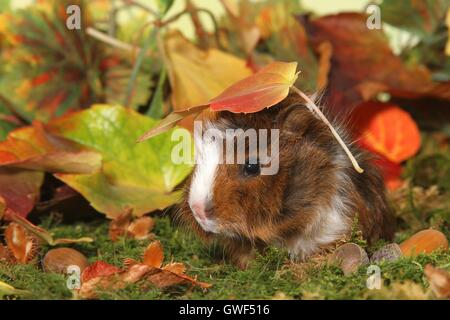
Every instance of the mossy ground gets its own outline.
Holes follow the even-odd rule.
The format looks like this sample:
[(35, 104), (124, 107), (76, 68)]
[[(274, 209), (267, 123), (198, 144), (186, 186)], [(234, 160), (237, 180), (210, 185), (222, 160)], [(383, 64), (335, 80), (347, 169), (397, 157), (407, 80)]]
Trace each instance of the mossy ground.
[[(179, 286), (167, 290), (151, 289), (145, 291), (141, 290), (139, 284), (131, 285), (119, 291), (101, 293), (100, 298), (105, 299), (264, 299), (281, 298), (304, 299), (434, 299), (423, 272), (425, 265), (429, 263), (441, 268), (450, 270), (450, 250), (442, 251), (413, 258), (404, 258), (394, 262), (380, 264), (383, 287), (379, 290), (369, 290), (366, 285), (367, 276), (367, 267), (362, 267), (351, 276), (344, 276), (340, 269), (326, 264), (321, 258), (302, 264), (295, 264), (290, 261), (286, 252), (275, 248), (269, 248), (265, 254), (257, 257), (247, 270), (240, 270), (222, 260), (222, 255), (218, 246), (206, 247), (193, 236), (173, 226), (168, 217), (159, 217), (153, 232), (162, 243), (164, 247), (166, 262), (177, 261), (185, 263), (190, 275), (197, 275), (199, 280), (211, 283), (212, 287), (205, 291), (198, 288)], [(424, 139), (425, 146), (420, 154), (408, 163), (405, 178), (411, 182), (391, 197), (399, 223), (396, 241), (400, 242), (419, 230), (430, 227), (440, 229), (450, 238), (449, 224), (450, 218), (449, 202), (450, 198), (450, 152), (446, 149), (427, 148), (429, 140)], [(50, 215), (42, 219), (41, 225), (51, 231), (56, 237), (76, 237), (90, 236), (96, 239), (94, 243), (73, 245), (74, 248), (84, 253), (91, 261), (102, 260), (121, 267), (125, 258), (139, 259), (150, 240), (140, 241), (125, 238), (113, 243), (108, 236), (108, 222), (100, 216), (95, 221), (66, 224), (60, 223)], [(0, 265), (0, 280), (18, 288), (30, 291), (30, 295), (23, 298), (40, 299), (73, 299), (72, 293), (67, 289), (65, 276), (43, 272), (39, 264), (33, 265)], [(45, 253), (49, 248), (45, 246), (41, 252)]]
[[(187, 265), (189, 274), (197, 275), (200, 280), (210, 282), (214, 286), (206, 291), (196, 288), (181, 286), (167, 290), (151, 289), (143, 292), (137, 284), (115, 292), (102, 292), (100, 297), (104, 299), (266, 299), (277, 298), (338, 299), (393, 298), (411, 298), (432, 297), (429, 293), (428, 285), (423, 273), (423, 267), (428, 263), (450, 270), (450, 251), (440, 252), (430, 255), (423, 255), (413, 259), (404, 258), (398, 261), (380, 264), (384, 284), (389, 290), (369, 290), (366, 286), (367, 275), (364, 267), (351, 276), (344, 276), (340, 269), (318, 262), (312, 262), (308, 264), (295, 264), (290, 262), (286, 253), (272, 247), (263, 255), (258, 256), (248, 270), (240, 270), (220, 259), (221, 254), (216, 247), (207, 248), (194, 237), (174, 228), (168, 218), (159, 218), (155, 232), (164, 246), (167, 263), (173, 260), (183, 262)], [(125, 239), (112, 243), (107, 236), (107, 223), (99, 221), (94, 223), (63, 226), (59, 225), (49, 228), (59, 237), (76, 237), (88, 234), (96, 238), (96, 242), (89, 244), (78, 244), (73, 247), (87, 255), (93, 261), (100, 259), (122, 267), (124, 257), (139, 259), (149, 241), (140, 241)], [(66, 288), (66, 281), (64, 276), (42, 272), (39, 266), (27, 265), (16, 265), (0, 267), (0, 279), (16, 287), (29, 290), (32, 294), (26, 298), (39, 299), (71, 299), (73, 294)], [(52, 225), (48, 219), (46, 226)]]

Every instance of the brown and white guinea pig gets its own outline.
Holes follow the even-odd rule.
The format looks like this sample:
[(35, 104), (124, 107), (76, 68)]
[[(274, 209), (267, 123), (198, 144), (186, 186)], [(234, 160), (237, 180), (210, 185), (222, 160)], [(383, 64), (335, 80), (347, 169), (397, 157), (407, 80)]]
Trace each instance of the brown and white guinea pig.
[[(365, 172), (361, 174), (355, 171), (350, 161), (326, 125), (293, 97), (289, 97), (277, 105), (259, 112), (248, 114), (225, 112), (218, 113), (215, 119), (204, 123), (203, 127), (225, 133), (227, 129), (279, 129), (279, 154), (278, 173), (271, 175), (261, 175), (261, 163), (250, 161), (250, 151), (246, 150), (246, 163), (228, 164), (221, 160), (226, 149), (218, 146), (219, 140), (209, 139), (201, 134), (195, 137), (196, 156), (198, 161), (188, 181), (184, 199), (178, 214), (179, 221), (206, 240), (216, 239), (223, 245), (227, 256), (240, 267), (245, 267), (256, 250), (260, 250), (269, 245), (279, 246), (287, 249), (292, 257), (302, 260), (326, 246), (340, 239), (350, 231), (357, 214), (361, 230), (369, 243), (381, 238), (389, 239), (393, 237), (394, 221), (386, 200), (384, 184), (378, 172), (371, 164), (371, 156), (354, 146), (350, 148)], [(346, 136), (340, 127), (338, 132)]]

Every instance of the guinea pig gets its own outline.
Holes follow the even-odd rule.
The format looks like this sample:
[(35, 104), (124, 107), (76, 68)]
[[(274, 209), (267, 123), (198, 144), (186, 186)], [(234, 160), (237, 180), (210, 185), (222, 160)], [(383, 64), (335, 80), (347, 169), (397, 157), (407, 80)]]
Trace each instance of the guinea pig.
[[(364, 170), (363, 174), (356, 172), (347, 156), (326, 125), (291, 95), (280, 103), (272, 107), (256, 113), (246, 114), (223, 111), (216, 114), (215, 118), (204, 122), (202, 132), (194, 137), (196, 161), (193, 172), (187, 182), (183, 199), (178, 212), (178, 220), (205, 240), (217, 240), (223, 245), (225, 253), (234, 264), (245, 268), (257, 249), (261, 250), (270, 245), (286, 248), (293, 259), (302, 260), (342, 238), (350, 232), (356, 217), (363, 235), (369, 243), (381, 238), (391, 239), (394, 231), (394, 219), (386, 200), (384, 184), (377, 170), (373, 167), (371, 155), (351, 143), (342, 126), (334, 125)], [(233, 163), (224, 163), (226, 149), (222, 140), (209, 137), (202, 133), (211, 128), (226, 137), (230, 129), (278, 130), (277, 141), (278, 150), (271, 161), (276, 162), (277, 171), (273, 174), (262, 174), (264, 167), (258, 153), (250, 151), (246, 142), (244, 161)], [(271, 149), (275, 135), (271, 133), (266, 149)]]

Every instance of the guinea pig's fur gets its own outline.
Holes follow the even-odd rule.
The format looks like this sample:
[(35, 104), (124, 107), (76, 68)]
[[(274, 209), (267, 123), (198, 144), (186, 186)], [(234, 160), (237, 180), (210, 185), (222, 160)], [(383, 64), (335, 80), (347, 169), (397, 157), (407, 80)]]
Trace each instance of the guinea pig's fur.
[(228, 257), (237, 265), (245, 267), (255, 252), (270, 244), (286, 248), (292, 257), (302, 260), (349, 233), (357, 214), (361, 231), (369, 243), (381, 238), (391, 239), (394, 231), (394, 221), (386, 200), (383, 180), (371, 163), (370, 155), (349, 142), (343, 129), (336, 127), (364, 170), (362, 174), (356, 172), (347, 156), (326, 125), (295, 99), (291, 96), (277, 105), (256, 113), (240, 114), (222, 112), (202, 126), (217, 129), (221, 132), (231, 128), (279, 129), (279, 170), (277, 174), (249, 176), (244, 174), (243, 164), (233, 164), (219, 163), (220, 149), (212, 141), (206, 141), (202, 135), (195, 137), (196, 150), (204, 162), (195, 165), (193, 173), (187, 182), (185, 196), (178, 214), (179, 221), (206, 240), (217, 239), (223, 246)]

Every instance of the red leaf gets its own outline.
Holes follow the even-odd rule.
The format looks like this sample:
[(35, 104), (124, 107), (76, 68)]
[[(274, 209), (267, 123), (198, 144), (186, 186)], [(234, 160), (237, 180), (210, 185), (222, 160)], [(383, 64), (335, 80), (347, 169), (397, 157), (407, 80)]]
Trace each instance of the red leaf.
[(82, 281), (83, 283), (97, 277), (108, 276), (118, 273), (121, 271), (118, 267), (114, 266), (103, 261), (97, 261), (92, 264), (86, 268), (84, 270), (82, 274)]
[(419, 130), (415, 122), (408, 113), (395, 105), (375, 102), (368, 102), (359, 106), (352, 114), (351, 119), (354, 131), (359, 141), (359, 143), (368, 149), (382, 155), (390, 161), (398, 164), (415, 155), (420, 148), (421, 140)]
[(273, 62), (260, 70), (256, 73), (236, 83), (228, 88), (218, 96), (210, 101), (210, 109), (214, 111), (220, 111), (225, 110), (233, 112), (239, 112), (250, 113), (259, 111), (265, 108), (268, 108), (283, 100), (289, 94), (289, 89), (293, 84), (297, 77), (296, 71), (297, 63)]
[(333, 49), (331, 70), (327, 95), (329, 108), (352, 108), (364, 101), (370, 100), (379, 92), (388, 92), (397, 97), (413, 98), (427, 96), (432, 96), (444, 99), (450, 99), (449, 82), (439, 83), (432, 82), (431, 72), (423, 66), (416, 64), (406, 65), (401, 58), (393, 53), (385, 35), (382, 30), (369, 30), (366, 25), (367, 15), (358, 13), (340, 13), (309, 20), (303, 16), (298, 17), (305, 27), (311, 41), (317, 46), (324, 42), (330, 42)]

